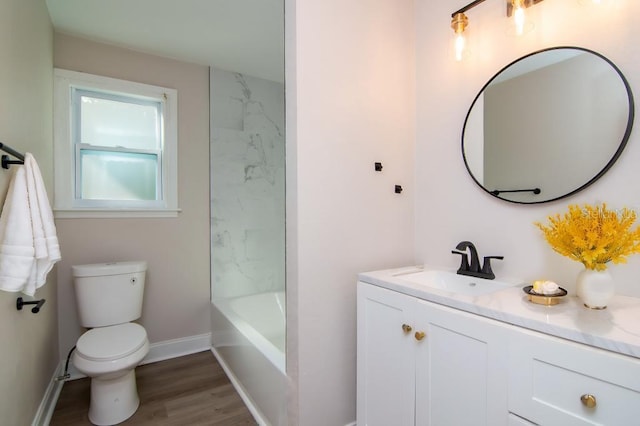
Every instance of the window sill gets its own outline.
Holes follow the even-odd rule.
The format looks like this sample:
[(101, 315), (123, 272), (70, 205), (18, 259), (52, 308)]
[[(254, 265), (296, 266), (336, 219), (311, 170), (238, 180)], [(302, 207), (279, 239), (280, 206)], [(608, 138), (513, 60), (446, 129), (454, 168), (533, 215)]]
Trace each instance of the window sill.
[(54, 209), (54, 219), (94, 218), (176, 218), (182, 210), (180, 209), (136, 209), (111, 209), (107, 210), (101, 209), (75, 209), (71, 210), (59, 209)]

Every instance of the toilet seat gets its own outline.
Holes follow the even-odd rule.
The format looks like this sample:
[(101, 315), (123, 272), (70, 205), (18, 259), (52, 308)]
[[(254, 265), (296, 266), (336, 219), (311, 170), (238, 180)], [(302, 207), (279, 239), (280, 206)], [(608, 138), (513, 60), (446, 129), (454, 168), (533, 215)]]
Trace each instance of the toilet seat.
[(78, 340), (76, 346), (76, 353), (86, 360), (97, 361), (110, 361), (126, 357), (137, 351), (148, 343), (146, 330), (141, 325), (134, 323), (125, 323), (112, 326), (95, 328), (84, 333)]

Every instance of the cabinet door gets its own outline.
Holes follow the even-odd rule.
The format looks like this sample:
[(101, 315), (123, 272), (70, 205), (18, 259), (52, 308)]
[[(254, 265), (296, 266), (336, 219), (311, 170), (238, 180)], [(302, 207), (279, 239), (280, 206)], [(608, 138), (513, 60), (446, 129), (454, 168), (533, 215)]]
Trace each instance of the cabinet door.
[(415, 303), (412, 297), (360, 282), (358, 286), (357, 311), (358, 330), (357, 341), (357, 426), (410, 426), (414, 424), (414, 400), (415, 396), (414, 353), (412, 338), (413, 332), (408, 327), (414, 328), (410, 318), (411, 305)]
[(521, 329), (510, 340), (509, 351), (510, 355), (509, 410), (541, 425), (640, 425), (640, 360), (565, 340)]
[(424, 307), (420, 310), (421, 314), (417, 322), (419, 331), (425, 331), (425, 337), (419, 342), (416, 363), (416, 425), (441, 426), (487, 425), (494, 426), (507, 424), (506, 326), (484, 318), (427, 302), (420, 302)]

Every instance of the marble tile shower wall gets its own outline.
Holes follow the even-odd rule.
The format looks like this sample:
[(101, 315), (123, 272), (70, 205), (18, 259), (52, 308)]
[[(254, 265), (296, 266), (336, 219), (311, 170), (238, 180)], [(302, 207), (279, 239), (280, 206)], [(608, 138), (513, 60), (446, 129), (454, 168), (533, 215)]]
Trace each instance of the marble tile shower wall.
[(231, 297), (284, 289), (285, 269), (285, 201), (284, 94), (284, 84), (212, 68), (210, 81), (211, 101), (211, 216), (212, 294), (214, 298)]

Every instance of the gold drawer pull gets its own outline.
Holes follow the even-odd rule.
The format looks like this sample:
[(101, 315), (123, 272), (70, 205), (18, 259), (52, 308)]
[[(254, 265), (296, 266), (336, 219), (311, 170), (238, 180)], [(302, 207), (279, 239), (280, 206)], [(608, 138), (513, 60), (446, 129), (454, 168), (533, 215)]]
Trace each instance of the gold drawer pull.
[(406, 335), (412, 331), (412, 327), (410, 325), (406, 324), (402, 324), (402, 329)]
[(584, 405), (589, 408), (593, 408), (596, 407), (597, 402), (595, 396), (590, 394), (583, 394), (580, 398), (583, 405)]
[(420, 341), (424, 339), (426, 335), (425, 332), (421, 331), (419, 331), (415, 332), (415, 336), (414, 334), (416, 340)]

